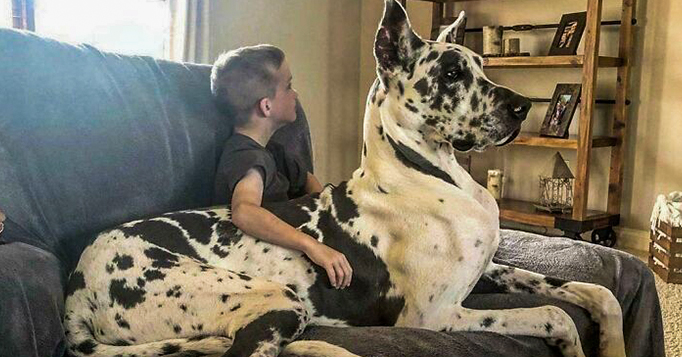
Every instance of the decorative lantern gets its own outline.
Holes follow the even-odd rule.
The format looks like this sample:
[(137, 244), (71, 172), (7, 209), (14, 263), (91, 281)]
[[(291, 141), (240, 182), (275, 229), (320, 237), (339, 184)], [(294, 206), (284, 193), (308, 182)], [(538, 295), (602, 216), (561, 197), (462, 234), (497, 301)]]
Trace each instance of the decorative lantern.
[(550, 171), (540, 176), (540, 195), (541, 199), (540, 204), (536, 205), (536, 208), (553, 213), (567, 213), (572, 210), (572, 206), (574, 177), (565, 161), (558, 151), (553, 158), (553, 166)]

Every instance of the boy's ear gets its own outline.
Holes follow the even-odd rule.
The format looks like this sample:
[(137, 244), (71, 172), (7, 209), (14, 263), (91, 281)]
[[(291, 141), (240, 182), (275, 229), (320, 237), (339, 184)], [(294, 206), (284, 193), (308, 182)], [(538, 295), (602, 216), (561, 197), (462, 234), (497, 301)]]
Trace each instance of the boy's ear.
[(265, 117), (269, 117), (271, 113), (272, 108), (272, 104), (269, 98), (267, 97), (261, 99), (258, 103), (258, 109), (263, 116)]
[(374, 47), (374, 53), (377, 64), (377, 70), (380, 78), (385, 74), (392, 73), (401, 66), (403, 70), (408, 68), (416, 59), (419, 51), (426, 43), (417, 35), (413, 31), (404, 8), (396, 0), (385, 0), (385, 9), (382, 20), (376, 35)]

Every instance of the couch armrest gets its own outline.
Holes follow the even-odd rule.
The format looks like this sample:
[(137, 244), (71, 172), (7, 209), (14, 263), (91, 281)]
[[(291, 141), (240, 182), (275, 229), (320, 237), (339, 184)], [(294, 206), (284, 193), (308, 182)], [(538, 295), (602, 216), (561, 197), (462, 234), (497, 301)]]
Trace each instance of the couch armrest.
[(59, 261), (53, 254), (24, 243), (12, 243), (0, 245), (0, 346), (2, 346), (2, 356), (64, 356), (64, 331), (62, 325), (62, 320), (64, 313), (64, 293), (63, 287), (66, 280)]

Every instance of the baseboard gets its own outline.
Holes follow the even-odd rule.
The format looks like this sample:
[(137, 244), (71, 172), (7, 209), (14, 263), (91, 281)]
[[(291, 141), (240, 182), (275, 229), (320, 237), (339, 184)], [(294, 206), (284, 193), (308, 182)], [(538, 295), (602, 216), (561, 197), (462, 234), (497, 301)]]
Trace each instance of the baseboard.
[(649, 249), (649, 230), (642, 230), (620, 227), (613, 227), (617, 235), (617, 242), (616, 247), (627, 250), (635, 250), (643, 252), (647, 252)]

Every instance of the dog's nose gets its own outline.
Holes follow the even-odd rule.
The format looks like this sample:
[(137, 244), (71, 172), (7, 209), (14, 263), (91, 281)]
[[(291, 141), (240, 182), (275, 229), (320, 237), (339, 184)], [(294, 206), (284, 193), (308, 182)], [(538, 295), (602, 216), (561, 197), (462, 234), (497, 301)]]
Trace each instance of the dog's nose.
[(502, 87), (498, 87), (496, 93), (498, 97), (503, 101), (502, 104), (512, 118), (521, 121), (525, 121), (532, 104), (529, 99), (510, 90)]
[(501, 103), (502, 108), (506, 109), (511, 118), (520, 121), (525, 120), (532, 105), (529, 99), (506, 88), (502, 87), (497, 87), (495, 90), (496, 97)]
[(510, 98), (508, 106), (510, 112), (513, 118), (518, 119), (516, 120), (522, 121), (526, 119), (528, 113), (532, 106), (531, 101), (527, 98), (523, 96), (517, 94), (513, 94), (512, 98)]

